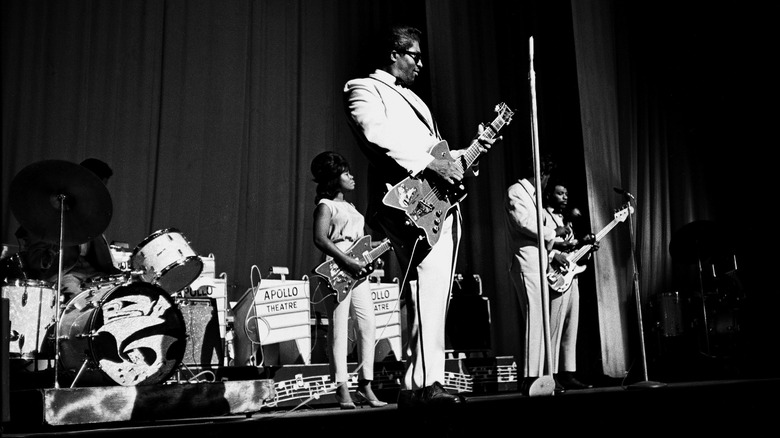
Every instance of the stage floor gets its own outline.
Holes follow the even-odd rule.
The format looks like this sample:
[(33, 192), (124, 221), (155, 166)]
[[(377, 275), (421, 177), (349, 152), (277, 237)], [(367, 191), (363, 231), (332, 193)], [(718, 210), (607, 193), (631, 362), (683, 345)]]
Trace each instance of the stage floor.
[(170, 434), (189, 437), (208, 437), (243, 436), (248, 433), (278, 436), (329, 436), (340, 432), (353, 435), (357, 431), (371, 437), (387, 437), (411, 434), (415, 436), (474, 437), (484, 432), (518, 434), (526, 432), (557, 434), (579, 432), (593, 432), (608, 436), (638, 435), (643, 436), (694, 434), (698, 436), (724, 436), (736, 433), (740, 436), (770, 436), (774, 425), (777, 405), (773, 398), (780, 388), (780, 379), (754, 379), (693, 382), (663, 383), (648, 386), (644, 380), (629, 386), (610, 386), (565, 392), (546, 396), (525, 396), (516, 391), (475, 394), (461, 393), (464, 403), (439, 408), (400, 409), (387, 391), (381, 392), (381, 397), (391, 403), (382, 408), (359, 407), (354, 410), (341, 410), (333, 403), (302, 403), (288, 407), (264, 408), (257, 412), (182, 419), (70, 425), (60, 426), (8, 423), (3, 428), (3, 437), (87, 436), (130, 437), (137, 438), (141, 433)]

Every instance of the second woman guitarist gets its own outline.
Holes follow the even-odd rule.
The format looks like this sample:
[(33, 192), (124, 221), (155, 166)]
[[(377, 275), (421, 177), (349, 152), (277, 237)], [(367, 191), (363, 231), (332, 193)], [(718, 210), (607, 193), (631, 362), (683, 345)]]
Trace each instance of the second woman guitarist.
[[(352, 203), (345, 200), (344, 193), (354, 191), (355, 182), (345, 158), (336, 152), (327, 151), (316, 155), (311, 164), (311, 171), (317, 184), (315, 201), (317, 205), (314, 214), (313, 238), (315, 246), (323, 252), (327, 259), (332, 260), (350, 277), (356, 279), (365, 278), (370, 272), (373, 266), (360, 258), (353, 257), (346, 251), (364, 235), (365, 220)], [(348, 346), (348, 321), (351, 314), (355, 319), (357, 331), (357, 347), (359, 362), (358, 374), (359, 378), (355, 396), (358, 402), (368, 404), (373, 407), (380, 407), (388, 404), (378, 400), (372, 390), (376, 327), (374, 310), (369, 283), (365, 281), (356, 283), (345, 296), (341, 297), (334, 291), (336, 298), (325, 300), (329, 321), (328, 330), (328, 353), (331, 378), (337, 385), (335, 397), (341, 409), (354, 409), (355, 405), (350, 395), (348, 384), (349, 376), (347, 364)]]

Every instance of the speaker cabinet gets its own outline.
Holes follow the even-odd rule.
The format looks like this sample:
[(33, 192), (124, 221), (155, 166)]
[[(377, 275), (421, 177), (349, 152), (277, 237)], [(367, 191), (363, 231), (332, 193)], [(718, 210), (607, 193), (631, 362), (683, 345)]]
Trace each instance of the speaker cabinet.
[(491, 327), (490, 304), (487, 297), (475, 295), (454, 295), (451, 300), (446, 323), (446, 349), (460, 352), (489, 352), (491, 348), (491, 339), (490, 335)]
[(194, 299), (178, 298), (176, 301), (184, 319), (187, 337), (186, 349), (182, 363), (186, 365), (207, 368), (218, 368), (222, 362), (224, 355), (224, 348), (220, 334), (217, 306), (214, 299)]

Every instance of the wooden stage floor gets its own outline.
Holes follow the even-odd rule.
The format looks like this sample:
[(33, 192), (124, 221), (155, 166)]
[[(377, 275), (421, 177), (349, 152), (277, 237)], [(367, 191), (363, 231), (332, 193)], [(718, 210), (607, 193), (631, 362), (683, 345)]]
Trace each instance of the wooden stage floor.
[(656, 387), (645, 387), (642, 382), (628, 386), (603, 386), (590, 389), (571, 391), (548, 396), (525, 396), (514, 390), (490, 393), (461, 393), (464, 403), (445, 407), (409, 410), (399, 409), (391, 393), (379, 391), (380, 396), (391, 403), (381, 408), (359, 407), (354, 410), (340, 410), (335, 404), (324, 401), (263, 409), (256, 412), (181, 419), (53, 426), (36, 424), (4, 423), (2, 436), (10, 438), (21, 437), (75, 436), (138, 437), (142, 434), (173, 434), (184, 437), (227, 437), (248, 434), (270, 436), (329, 436), (341, 433), (349, 435), (358, 434), (373, 437), (410, 436), (477, 437), (485, 433), (550, 433), (553, 437), (565, 433), (591, 432), (606, 436), (677, 436), (692, 434), (696, 436), (774, 436), (778, 403), (774, 398), (780, 389), (780, 379), (764, 379), (663, 383)]

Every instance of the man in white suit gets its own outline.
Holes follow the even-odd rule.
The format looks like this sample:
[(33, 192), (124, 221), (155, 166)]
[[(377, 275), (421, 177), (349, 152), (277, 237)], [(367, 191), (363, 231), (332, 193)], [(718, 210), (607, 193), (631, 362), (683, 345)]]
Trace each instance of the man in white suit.
[[(546, 273), (548, 264), (552, 262), (567, 266), (565, 255), (558, 251), (548, 251), (556, 237), (565, 236), (568, 232), (567, 228), (543, 223), (539, 228), (537, 214), (543, 206), (537, 206), (536, 195), (536, 181), (532, 166), (527, 166), (523, 177), (507, 189), (505, 206), (510, 247), (514, 254), (510, 266), (510, 277), (519, 302), (523, 318), (521, 329), (524, 334), (524, 342), (520, 368), (524, 378), (521, 384), (521, 390), (527, 394), (534, 380), (544, 373), (546, 362), (543, 310), (543, 279), (539, 272)], [(539, 183), (543, 192), (555, 165), (549, 157), (543, 157), (540, 164), (541, 177)], [(538, 242), (540, 233), (544, 244), (540, 249)], [(540, 257), (543, 264), (540, 268)]]
[[(464, 178), (464, 170), (453, 160), (437, 158), (430, 153), (432, 147), (442, 140), (431, 112), (425, 103), (407, 87), (413, 84), (423, 66), (420, 44), (421, 32), (413, 27), (393, 27), (385, 35), (376, 51), (378, 68), (367, 77), (348, 81), (344, 87), (345, 107), (348, 118), (361, 148), (369, 160), (369, 203), (366, 218), (374, 234), (383, 233), (390, 239), (403, 272), (408, 274), (404, 286), (411, 280), (417, 280), (417, 290), (405, 289), (409, 335), (407, 366), (398, 399), (399, 409), (428, 404), (455, 403), (461, 400), (443, 387), (445, 372), (445, 323), (460, 237), (461, 219), (457, 203), (445, 214), (437, 242), (431, 247), (416, 227), (409, 225), (403, 211), (385, 206), (382, 201), (389, 185), (393, 186), (408, 176), (427, 175), (432, 178), (440, 178), (450, 184), (457, 184)], [(493, 144), (494, 140), (480, 140), (484, 152)], [(453, 159), (459, 158), (463, 151), (450, 151)]]

